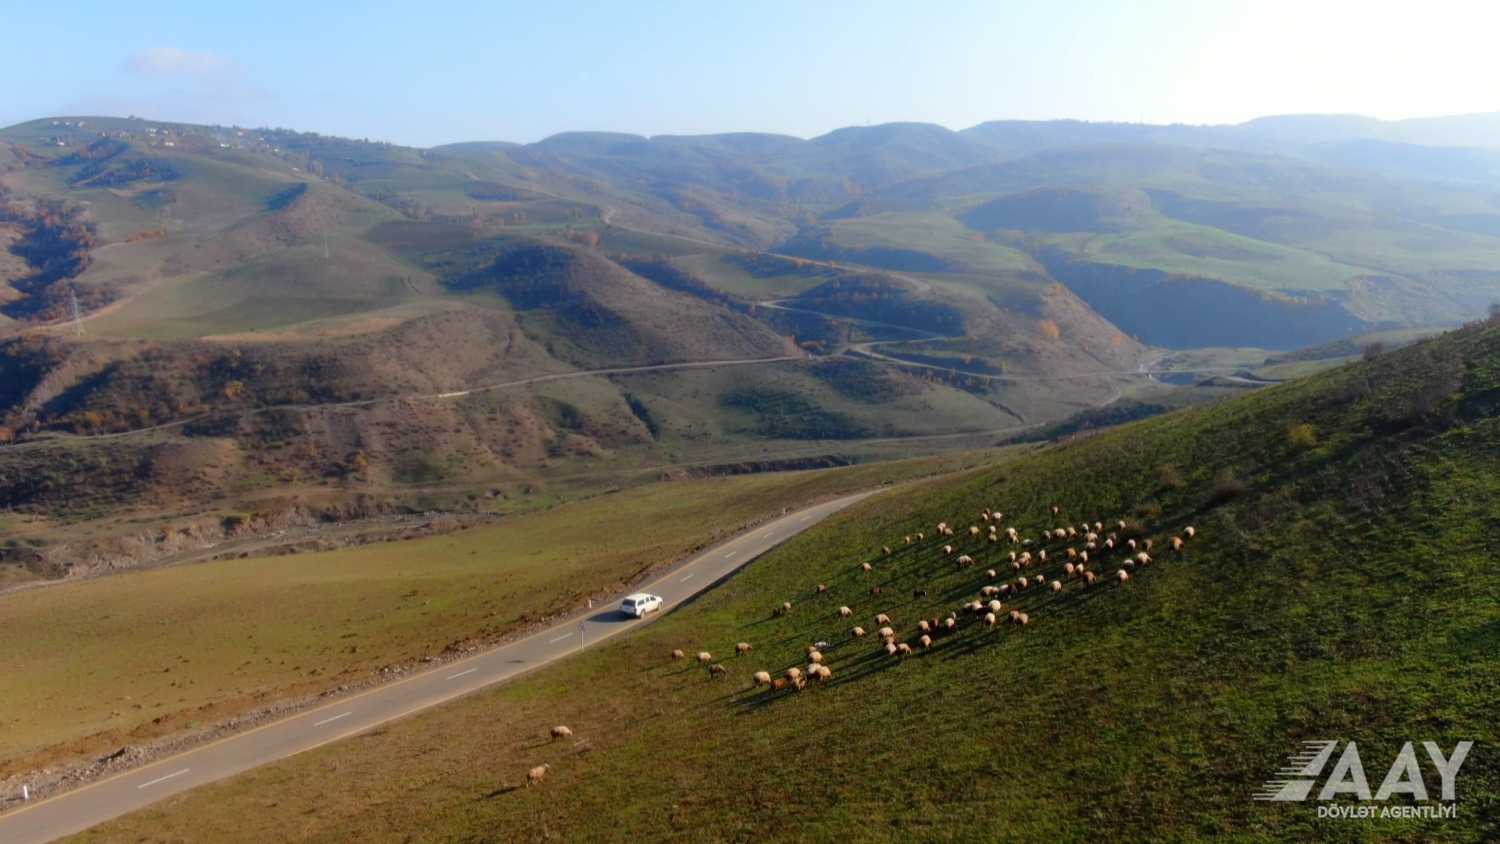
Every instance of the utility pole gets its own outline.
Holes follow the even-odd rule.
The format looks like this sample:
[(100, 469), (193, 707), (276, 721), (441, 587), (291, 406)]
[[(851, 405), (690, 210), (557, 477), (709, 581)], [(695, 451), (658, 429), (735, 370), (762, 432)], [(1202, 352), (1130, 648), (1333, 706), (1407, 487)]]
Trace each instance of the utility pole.
[(76, 335), (81, 337), (84, 333), (79, 306), (76, 294), (76, 289), (70, 282), (69, 287), (69, 298), (71, 318), (73, 322)]
[(580, 621), (578, 628), (580, 639), (580, 650), (585, 646), (584, 635), (586, 621)]

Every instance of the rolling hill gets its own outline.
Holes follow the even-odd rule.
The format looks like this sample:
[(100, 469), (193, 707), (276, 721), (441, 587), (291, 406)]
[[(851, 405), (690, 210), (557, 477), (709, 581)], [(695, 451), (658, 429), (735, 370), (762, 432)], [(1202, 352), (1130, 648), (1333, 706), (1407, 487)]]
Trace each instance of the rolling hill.
[[(461, 840), (504, 828), (515, 839), (597, 835), (664, 835), (684, 840), (773, 837), (879, 840), (1492, 840), (1500, 779), (1490, 702), (1500, 675), (1500, 579), (1495, 570), (1500, 327), (1490, 321), (1273, 389), (1045, 447), (972, 471), (888, 492), (787, 543), (707, 595), (638, 633), (487, 693), (170, 800), (85, 834), (83, 841), (207, 835), (225, 840), (405, 834)], [(1393, 758), (1403, 741), (1476, 742), (1457, 778), (1454, 817), (1323, 821), (1312, 803), (1262, 803), (1253, 798), (1304, 740), (1357, 741), (1365, 760)], [(752, 686), (751, 672), (806, 665), (806, 647), (818, 641), (832, 677), (803, 691)], [(1098, 583), (1064, 573), (1065, 552), (1086, 542), (1042, 533), (1097, 520), (1103, 527), (1090, 565)], [(984, 587), (1023, 576), (1042, 582), (1008, 593), (994, 629), (965, 607)], [(881, 612), (914, 654), (899, 658), (849, 627), (877, 628)], [(994, 510), (1032, 544), (985, 541), (982, 513)], [(1103, 548), (1104, 534), (1153, 544), (1150, 563), (1126, 564), (1127, 552)], [(669, 655), (673, 648), (708, 651), (730, 670), (725, 678)], [(916, 623), (953, 612), (959, 624), (922, 648)], [(522, 788), (527, 768), (547, 762), (553, 769), (540, 787)], [(978, 560), (966, 567), (938, 547), (946, 541)], [(568, 723), (574, 738), (547, 742), (549, 727)], [(1014, 572), (1007, 555), (1024, 549), (1034, 561)], [(958, 528), (953, 538), (934, 534), (940, 521)], [(337, 799), (318, 786), (338, 778)], [(1385, 763), (1368, 762), (1373, 786)]]

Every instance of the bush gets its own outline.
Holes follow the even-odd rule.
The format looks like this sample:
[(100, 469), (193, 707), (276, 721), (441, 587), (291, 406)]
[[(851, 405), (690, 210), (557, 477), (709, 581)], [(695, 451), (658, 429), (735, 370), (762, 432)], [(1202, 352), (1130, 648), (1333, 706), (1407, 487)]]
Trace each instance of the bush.
[(1182, 488), (1185, 483), (1180, 471), (1175, 464), (1164, 464), (1159, 466), (1157, 471), (1159, 483), (1164, 490), (1174, 490)]
[(1213, 483), (1211, 498), (1211, 503), (1218, 504), (1228, 501), (1242, 494), (1246, 489), (1244, 482), (1238, 479), (1232, 469), (1226, 467), (1216, 473)]
[(1287, 431), (1287, 440), (1292, 449), (1296, 451), (1305, 451), (1316, 447), (1318, 441), (1315, 427), (1308, 423), (1295, 423), (1288, 426)]

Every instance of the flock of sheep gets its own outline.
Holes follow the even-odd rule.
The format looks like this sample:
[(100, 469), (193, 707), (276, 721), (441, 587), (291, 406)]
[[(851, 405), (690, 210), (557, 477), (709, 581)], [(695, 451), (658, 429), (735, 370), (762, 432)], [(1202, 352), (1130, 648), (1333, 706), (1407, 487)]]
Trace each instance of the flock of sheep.
[[(960, 532), (946, 522), (938, 522), (929, 538), (927, 530), (905, 535), (898, 546), (931, 565), (950, 561), (958, 572), (978, 566), (978, 556), (995, 560), (975, 584), (977, 594), (958, 609), (914, 622), (903, 637), (889, 612), (878, 612), (871, 619), (884, 654), (897, 659), (931, 648), (936, 640), (972, 623), (991, 630), (1004, 622), (1023, 627), (1031, 623), (1029, 614), (1004, 602), (1044, 591), (1055, 595), (1070, 589), (1086, 589), (1102, 582), (1101, 572), (1109, 569), (1108, 580), (1129, 583), (1133, 571), (1151, 565), (1156, 542), (1144, 527), (1119, 519), (1107, 530), (1102, 520), (1044, 528), (1035, 536), (1024, 535), (1013, 526), (1003, 527), (1004, 512), (986, 509), (980, 513), (980, 522)], [(806, 646), (806, 665), (791, 666), (777, 676), (765, 669), (752, 672), (752, 684), (774, 692), (804, 689), (810, 682), (827, 683), (834, 675), (823, 654), (829, 643), (821, 641)], [(1198, 532), (1190, 525), (1166, 540), (1171, 552), (1181, 553)], [(709, 651), (701, 651), (695, 656), (713, 678), (729, 672)], [(901, 553), (888, 544), (882, 547), (876, 562), (861, 562), (857, 575), (875, 573), (878, 562)], [(863, 625), (850, 627), (847, 634), (856, 641), (868, 635)], [(772, 612), (774, 617), (792, 613), (793, 603), (784, 602)], [(837, 607), (836, 616), (844, 621), (856, 614), (846, 605)], [(752, 652), (751, 643), (739, 642), (734, 649), (737, 657)], [(867, 591), (879, 597), (885, 588), (875, 584)], [(676, 648), (671, 654), (674, 659), (686, 659), (685, 651)], [(817, 584), (815, 595), (828, 593), (827, 584)], [(913, 589), (913, 598), (926, 597), (926, 589)], [(1062, 508), (1053, 505), (1051, 513), (1059, 517)]]
[[(926, 530), (903, 536), (900, 547), (927, 565), (950, 562), (960, 573), (978, 565), (978, 556), (995, 560), (976, 585), (976, 595), (957, 610), (918, 620), (907, 632), (916, 638), (904, 641), (890, 612), (876, 612), (872, 618), (881, 653), (899, 659), (933, 647), (937, 637), (951, 635), (967, 624), (980, 624), (990, 630), (1005, 621), (1020, 627), (1030, 624), (1030, 614), (1013, 607), (1007, 611), (1005, 601), (1044, 590), (1055, 595), (1069, 589), (1086, 589), (1102, 582), (1099, 571), (1112, 568), (1109, 579), (1126, 584), (1136, 569), (1152, 565), (1155, 542), (1143, 527), (1118, 519), (1107, 533), (1104, 521), (1083, 522), (1042, 529), (1036, 537), (1024, 535), (1013, 526), (1001, 527), (1005, 517), (1001, 511), (985, 509), (980, 514), (980, 523), (971, 525), (961, 534), (946, 522), (937, 523), (930, 539)], [(752, 685), (774, 692), (805, 689), (809, 683), (827, 683), (834, 677), (824, 654), (830, 643), (819, 640), (805, 647), (806, 666), (794, 665), (775, 675), (769, 670), (756, 670), (751, 676)], [(698, 651), (695, 657), (712, 678), (724, 676), (729, 670), (708, 651)], [(1189, 526), (1166, 540), (1171, 552), (1180, 553), (1197, 535), (1196, 528)], [(543, 781), (552, 767), (546, 764), (528, 770), (527, 786)], [(553, 741), (574, 735), (568, 726), (555, 726), (549, 732)], [(853, 618), (855, 611), (845, 604), (834, 612), (840, 621)], [(854, 625), (847, 632), (854, 641), (868, 636), (865, 627)], [(750, 642), (738, 642), (734, 648), (737, 658), (753, 652)], [(876, 562), (861, 562), (856, 577), (876, 572)], [(790, 600), (773, 609), (773, 616), (785, 616), (794, 610)], [(881, 547), (877, 562), (900, 553), (889, 545)], [(871, 596), (882, 596), (885, 587), (874, 585), (867, 588)], [(687, 659), (686, 651), (674, 648), (670, 656), (675, 660)], [(816, 596), (830, 592), (826, 584), (816, 585)], [(913, 599), (927, 596), (925, 588), (913, 589)], [(1051, 513), (1059, 517), (1062, 508), (1053, 505)], [(960, 549), (960, 541), (975, 547)]]

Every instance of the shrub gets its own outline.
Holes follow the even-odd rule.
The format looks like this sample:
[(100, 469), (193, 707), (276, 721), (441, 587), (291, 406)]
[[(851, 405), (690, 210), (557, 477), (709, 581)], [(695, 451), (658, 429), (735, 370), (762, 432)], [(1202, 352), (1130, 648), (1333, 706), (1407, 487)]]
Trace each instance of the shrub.
[(1315, 427), (1308, 423), (1294, 423), (1287, 426), (1287, 440), (1292, 449), (1296, 451), (1305, 451), (1316, 447), (1318, 441)]
[(1240, 495), (1247, 489), (1243, 481), (1239, 480), (1231, 468), (1226, 467), (1218, 471), (1214, 478), (1210, 503), (1217, 504), (1223, 503)]

